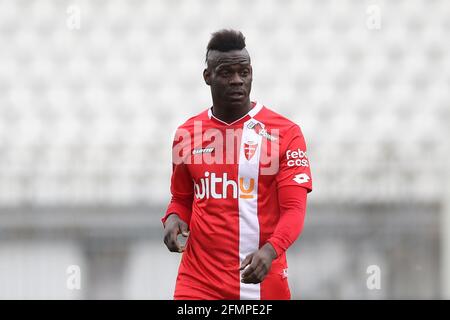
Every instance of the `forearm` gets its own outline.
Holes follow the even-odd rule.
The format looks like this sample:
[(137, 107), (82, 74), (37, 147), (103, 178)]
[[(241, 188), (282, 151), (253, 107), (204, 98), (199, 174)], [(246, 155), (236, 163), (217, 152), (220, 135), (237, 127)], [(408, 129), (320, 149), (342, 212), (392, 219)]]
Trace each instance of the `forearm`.
[(164, 224), (168, 217), (172, 214), (177, 214), (180, 218), (182, 220), (188, 224), (189, 226), (192, 210), (192, 198), (188, 197), (185, 198), (181, 197), (172, 196), (171, 202), (169, 204), (167, 208), (166, 212), (164, 216), (161, 220), (164, 226)]
[(303, 188), (288, 186), (282, 188), (282, 192), (279, 192), (280, 216), (278, 223), (272, 235), (267, 242), (271, 244), (275, 250), (278, 256), (284, 252), (297, 240), (303, 229), (306, 208), (307, 190)]

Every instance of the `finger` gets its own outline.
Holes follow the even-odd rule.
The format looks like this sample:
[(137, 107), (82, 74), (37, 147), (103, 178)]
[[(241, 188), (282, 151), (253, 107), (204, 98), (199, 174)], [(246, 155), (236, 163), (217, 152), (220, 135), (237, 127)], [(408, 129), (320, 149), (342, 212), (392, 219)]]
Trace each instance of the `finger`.
[(247, 277), (255, 271), (258, 265), (258, 263), (257, 259), (252, 259), (252, 261), (250, 265), (246, 268), (242, 274), (243, 279), (244, 278)]
[(263, 265), (256, 273), (255, 271), (257, 282), (255, 283), (259, 283), (263, 281), (267, 274), (267, 271), (266, 273), (265, 269)]
[(261, 277), (263, 272), (263, 268), (261, 264), (259, 264), (253, 271), (253, 272), (243, 277), (242, 279), (244, 283), (257, 283), (261, 282)]
[(251, 254), (247, 256), (246, 257), (243, 261), (239, 270), (244, 270), (246, 266), (250, 264), (252, 260), (253, 254)]
[(254, 273), (252, 273), (252, 274), (245, 278), (242, 278), (241, 282), (244, 283), (251, 283), (255, 284), (260, 282), (256, 274)]
[(181, 248), (178, 242), (179, 241), (173, 240), (172, 239), (169, 243), (170, 246), (169, 247), (170, 251), (175, 252), (181, 252)]
[(246, 283), (257, 284), (262, 282), (265, 276), (260, 276), (254, 275), (249, 278), (242, 279), (241, 281), (242, 283)]
[(242, 279), (241, 281), (242, 283), (251, 284), (256, 284), (260, 282), (256, 277), (252, 276), (253, 277)]
[(170, 244), (171, 242), (171, 236), (169, 232), (167, 232), (166, 234), (165, 232), (164, 238), (164, 242), (167, 247), (168, 247), (172, 244)]
[(186, 223), (182, 222), (181, 222), (179, 226), (180, 233), (185, 237), (188, 237), (189, 235), (188, 225)]
[(253, 256), (252, 262), (242, 274), (242, 277), (245, 278), (249, 276), (249, 275), (253, 273), (259, 268), (262, 263), (261, 259), (258, 258), (258, 256)]
[(178, 234), (178, 230), (177, 229), (173, 229), (173, 230), (168, 236), (168, 246), (170, 251), (173, 252), (182, 252), (182, 249), (177, 239)]
[(178, 246), (180, 250), (178, 251), (180, 252), (184, 252), (187, 246), (187, 244), (188, 238), (184, 236), (181, 234), (180, 233), (177, 237)]

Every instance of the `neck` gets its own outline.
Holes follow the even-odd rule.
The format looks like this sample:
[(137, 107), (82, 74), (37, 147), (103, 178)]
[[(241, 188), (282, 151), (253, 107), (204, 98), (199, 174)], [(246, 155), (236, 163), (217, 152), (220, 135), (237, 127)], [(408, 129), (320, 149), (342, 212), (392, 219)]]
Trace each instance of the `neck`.
[(251, 108), (251, 104), (250, 99), (246, 99), (248, 100), (239, 106), (230, 106), (230, 105), (213, 102), (212, 112), (215, 117), (227, 123), (231, 123), (241, 118), (249, 112)]

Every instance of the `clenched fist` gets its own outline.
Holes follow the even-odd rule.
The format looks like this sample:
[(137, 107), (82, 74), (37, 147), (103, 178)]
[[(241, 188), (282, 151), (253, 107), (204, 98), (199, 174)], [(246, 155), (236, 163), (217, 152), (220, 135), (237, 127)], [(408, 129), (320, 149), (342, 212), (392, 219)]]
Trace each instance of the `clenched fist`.
[(164, 227), (164, 242), (168, 249), (172, 252), (177, 252), (181, 253), (185, 250), (185, 246), (183, 246), (178, 242), (177, 237), (180, 233), (185, 237), (188, 237), (189, 235), (188, 225), (182, 220), (181, 220), (177, 214), (174, 213), (169, 215), (165, 222)]

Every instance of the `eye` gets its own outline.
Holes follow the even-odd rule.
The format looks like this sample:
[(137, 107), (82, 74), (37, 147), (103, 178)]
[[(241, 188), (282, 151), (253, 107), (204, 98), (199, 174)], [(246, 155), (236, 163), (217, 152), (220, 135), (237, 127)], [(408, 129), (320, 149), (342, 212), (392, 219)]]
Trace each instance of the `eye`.
[(245, 76), (244, 77), (248, 75), (249, 73), (249, 71), (248, 70), (244, 70), (242, 71), (241, 72), (241, 76)]
[(219, 74), (224, 77), (228, 77), (229, 75), (229, 71), (224, 69), (223, 68), (220, 72), (219, 70)]

